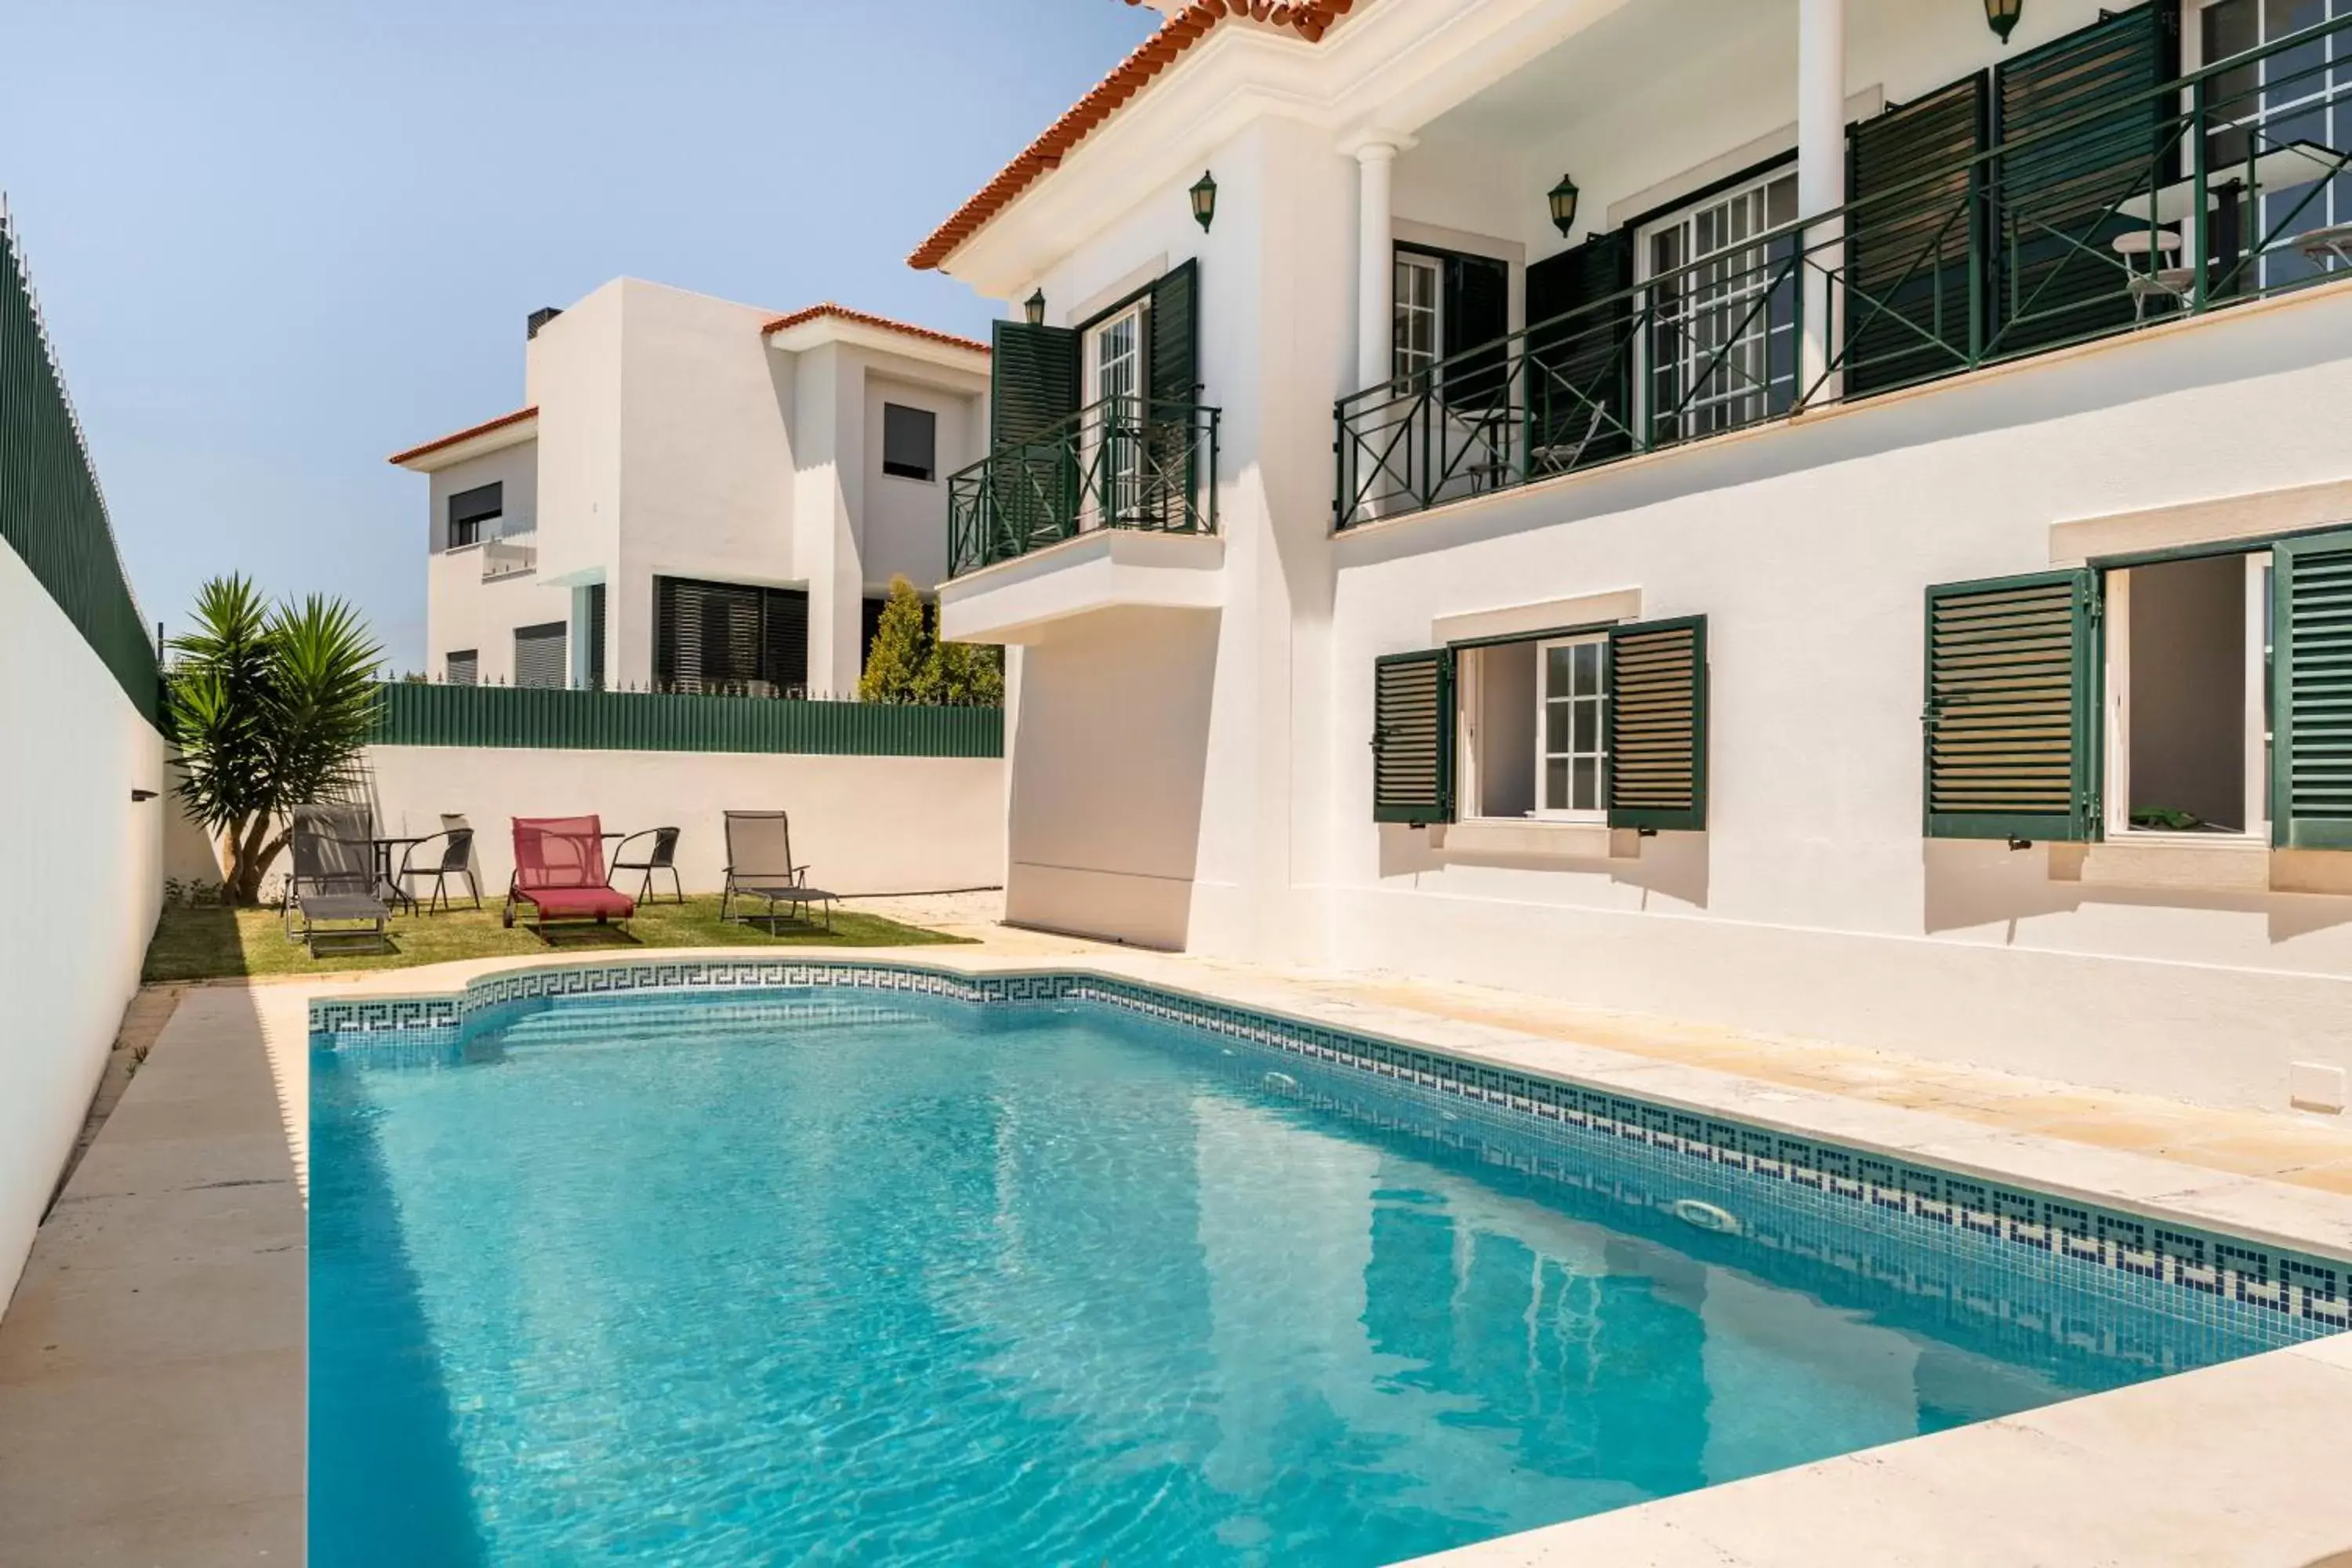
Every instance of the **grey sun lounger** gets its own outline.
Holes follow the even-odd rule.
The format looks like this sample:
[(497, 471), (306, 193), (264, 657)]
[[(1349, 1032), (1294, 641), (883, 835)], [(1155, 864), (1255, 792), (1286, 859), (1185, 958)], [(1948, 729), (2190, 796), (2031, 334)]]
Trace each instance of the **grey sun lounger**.
[(722, 921), (730, 918), (734, 900), (765, 900), (767, 929), (773, 932), (779, 905), (789, 906), (803, 920), (811, 904), (823, 905), (825, 929), (832, 929), (832, 907), (835, 894), (807, 883), (808, 866), (793, 862), (788, 814), (782, 812), (728, 812), (724, 814), (728, 857), (721, 910)]
[(320, 805), (296, 807), (289, 833), (293, 861), (284, 905), (288, 939), (301, 942), (317, 957), (321, 941), (365, 942), (369, 951), (386, 951), (389, 910), (379, 892), (371, 816), (363, 805)]

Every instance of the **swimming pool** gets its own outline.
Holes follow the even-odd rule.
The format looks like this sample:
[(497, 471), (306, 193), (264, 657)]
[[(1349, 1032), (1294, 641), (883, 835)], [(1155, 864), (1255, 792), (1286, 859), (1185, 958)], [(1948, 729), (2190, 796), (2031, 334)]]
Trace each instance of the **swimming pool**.
[(1796, 1141), (1484, 1069), (1113, 987), (1039, 987), (1046, 1001), (961, 1001), (845, 967), (819, 985), (594, 995), (491, 994), (479, 1008), (323, 1017), (312, 1060), (311, 1560), (321, 1564), (854, 1562), (1382, 1563), (2212, 1363), (2340, 1326), (2333, 1267)]

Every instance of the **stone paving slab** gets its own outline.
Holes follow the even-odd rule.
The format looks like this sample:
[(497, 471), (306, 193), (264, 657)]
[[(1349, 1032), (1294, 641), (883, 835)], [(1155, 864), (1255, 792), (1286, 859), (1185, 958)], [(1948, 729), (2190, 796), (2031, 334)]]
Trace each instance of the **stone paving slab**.
[(307, 1229), (285, 1116), (251, 998), (243, 986), (187, 989), (37, 1234), (24, 1276), (0, 1322), (0, 1564), (19, 1568), (92, 1564), (127, 1568), (302, 1562)]

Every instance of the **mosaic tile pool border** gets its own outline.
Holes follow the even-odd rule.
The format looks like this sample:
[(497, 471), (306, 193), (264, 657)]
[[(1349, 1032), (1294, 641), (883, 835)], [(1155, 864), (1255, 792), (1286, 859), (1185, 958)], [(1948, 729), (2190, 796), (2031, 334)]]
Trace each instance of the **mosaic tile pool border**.
[(657, 961), (524, 971), (475, 980), (458, 995), (362, 1001), (312, 999), (310, 1029), (342, 1047), (377, 1034), (459, 1030), (472, 1016), (524, 1002), (646, 992), (844, 986), (980, 1002), (1088, 1001), (1114, 1005), (1534, 1119), (1602, 1132), (1685, 1158), (1779, 1180), (1862, 1207), (1967, 1231), (2047, 1258), (2063, 1258), (2278, 1316), (2303, 1335), (2352, 1329), (2352, 1264), (2296, 1252), (1715, 1116), (1700, 1114), (1609, 1090), (1453, 1058), (1441, 1051), (1192, 996), (1140, 983), (1069, 973), (966, 975), (898, 963), (768, 959)]

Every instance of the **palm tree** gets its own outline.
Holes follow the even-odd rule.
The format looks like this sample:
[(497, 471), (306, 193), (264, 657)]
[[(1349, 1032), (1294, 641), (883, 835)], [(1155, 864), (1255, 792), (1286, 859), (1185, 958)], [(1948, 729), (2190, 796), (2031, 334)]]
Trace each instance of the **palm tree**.
[(379, 650), (349, 605), (316, 595), (268, 608), (249, 579), (232, 575), (205, 583), (197, 598), (194, 631), (173, 641), (180, 658), (168, 681), (168, 715), (180, 752), (177, 793), (191, 816), (218, 838), (226, 899), (245, 905), (257, 904), (262, 879), (287, 840), (282, 822), (293, 806), (346, 791), (357, 781), (359, 758), (374, 721)]

